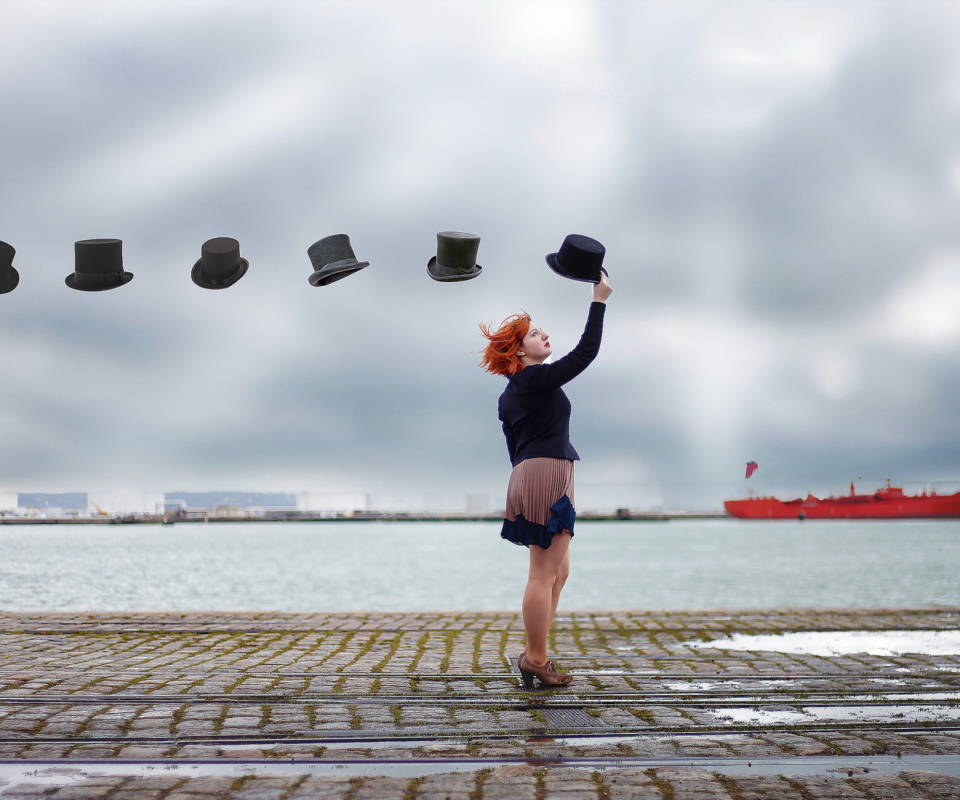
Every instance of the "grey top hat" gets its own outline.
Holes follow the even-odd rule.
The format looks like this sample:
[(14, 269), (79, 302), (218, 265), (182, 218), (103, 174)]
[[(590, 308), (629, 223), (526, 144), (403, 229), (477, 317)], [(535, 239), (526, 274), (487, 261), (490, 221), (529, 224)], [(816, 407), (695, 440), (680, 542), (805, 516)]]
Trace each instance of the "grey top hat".
[(239, 241), (229, 237), (218, 237), (206, 241), (201, 247), (201, 257), (192, 268), (191, 277), (196, 285), (209, 289), (222, 289), (230, 287), (246, 274), (249, 264), (247, 260), (240, 257)]
[(321, 239), (310, 246), (307, 251), (314, 270), (313, 274), (308, 279), (311, 286), (324, 286), (342, 279), (368, 266), (369, 262), (357, 260), (347, 234), (335, 234)]
[(124, 285), (133, 279), (133, 273), (123, 271), (122, 254), (122, 239), (92, 239), (75, 242), (75, 272), (65, 278), (65, 282), (68, 287), (83, 291), (104, 291)]
[(19, 282), (19, 275), (16, 269), (11, 265), (16, 251), (12, 246), (5, 242), (0, 241), (0, 295), (13, 291), (17, 286)]
[(476, 260), (481, 237), (470, 233), (451, 231), (437, 233), (437, 255), (431, 258), (427, 265), (427, 273), (435, 280), (445, 282), (465, 281), (476, 277), (482, 272), (482, 267), (476, 264)]

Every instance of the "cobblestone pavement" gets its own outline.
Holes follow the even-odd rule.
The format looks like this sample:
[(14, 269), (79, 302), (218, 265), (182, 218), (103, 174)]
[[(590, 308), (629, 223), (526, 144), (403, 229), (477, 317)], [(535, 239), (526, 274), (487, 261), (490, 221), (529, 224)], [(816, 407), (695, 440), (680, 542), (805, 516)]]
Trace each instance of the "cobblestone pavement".
[(573, 613), (557, 618), (551, 651), (578, 680), (564, 692), (524, 692), (508, 662), (523, 646), (523, 629), (517, 613), (224, 613), (0, 614), (0, 798), (138, 799), (310, 798), (423, 800), (681, 798), (960, 798), (960, 655), (830, 656), (715, 649), (703, 643), (730, 635), (806, 631), (958, 630), (960, 609), (932, 609)]

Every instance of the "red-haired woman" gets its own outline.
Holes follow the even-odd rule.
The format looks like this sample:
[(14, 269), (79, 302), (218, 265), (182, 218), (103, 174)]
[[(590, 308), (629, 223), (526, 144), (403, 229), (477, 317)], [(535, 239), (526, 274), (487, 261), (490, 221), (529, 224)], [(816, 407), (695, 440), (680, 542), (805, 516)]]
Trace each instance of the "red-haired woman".
[(542, 363), (552, 354), (548, 335), (525, 315), (516, 315), (505, 320), (495, 331), (481, 324), (482, 334), (489, 340), (480, 364), (490, 372), (508, 377), (508, 385), (499, 399), (499, 412), (513, 469), (509, 482), (502, 538), (529, 548), (529, 570), (522, 608), (527, 639), (526, 650), (516, 660), (526, 687), (532, 689), (534, 676), (547, 686), (564, 686), (571, 682), (573, 676), (559, 672), (547, 653), (547, 637), (557, 609), (560, 594), (569, 573), (569, 548), (576, 516), (573, 503), (573, 462), (580, 459), (569, 440), (570, 403), (561, 387), (581, 373), (595, 359), (600, 347), (605, 303), (612, 291), (605, 273), (595, 286), (585, 330), (575, 349), (552, 364)]

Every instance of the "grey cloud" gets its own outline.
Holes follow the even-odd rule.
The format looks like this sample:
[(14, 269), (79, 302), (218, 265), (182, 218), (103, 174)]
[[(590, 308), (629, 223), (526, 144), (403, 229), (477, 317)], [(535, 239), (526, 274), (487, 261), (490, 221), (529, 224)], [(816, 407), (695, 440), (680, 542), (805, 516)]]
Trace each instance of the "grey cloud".
[[(960, 121), (954, 108), (942, 101), (953, 76), (945, 42), (924, 25), (889, 26), (882, 35), (842, 61), (828, 90), (814, 98), (799, 98), (777, 113), (769, 124), (718, 149), (711, 139), (670, 140), (667, 130), (661, 130), (657, 158), (633, 190), (642, 215), (665, 223), (665, 233), (674, 239), (683, 228), (696, 235), (698, 221), (717, 215), (747, 238), (739, 287), (745, 312), (767, 316), (815, 320), (859, 313), (878, 302), (897, 279), (913, 268), (935, 247), (957, 244), (954, 220), (960, 208), (960, 201), (949, 180)], [(696, 274), (689, 263), (673, 268), (689, 278)]]
[[(754, 457), (777, 488), (844, 484), (852, 472), (936, 479), (960, 469), (953, 418), (957, 365), (951, 355), (894, 353), (858, 339), (843, 351), (861, 372), (847, 395), (831, 397), (811, 374), (796, 342), (844, 341), (932, 251), (956, 245), (957, 194), (949, 183), (957, 120), (943, 92), (956, 78), (948, 39), (958, 22), (932, 4), (892, 4), (880, 17), (878, 36), (848, 47), (825, 80), (772, 88), (775, 110), (739, 127), (717, 122), (694, 102), (715, 92), (734, 101), (753, 90), (705, 73), (696, 45), (702, 5), (653, 5), (627, 14), (619, 4), (584, 5), (604, 37), (563, 60), (505, 38), (509, 7), (399, 3), (369, 5), (210, 6), (196, 15), (48, 48), (24, 75), (0, 77), (0, 99), (20, 112), (2, 132), (0, 237), (15, 245), (23, 284), (0, 304), (0, 414), (0, 480), (12, 490), (84, 489), (90, 480), (183, 489), (412, 491), (458, 494), (501, 491), (508, 469), (494, 406), (503, 382), (476, 369), (476, 322), (498, 320), (524, 306), (565, 347), (576, 343), (590, 290), (555, 278), (542, 260), (572, 230), (604, 240), (615, 285), (605, 347), (595, 366), (570, 388), (583, 485), (621, 469), (628, 482), (646, 480), (670, 504), (713, 505), (742, 489), (742, 462)], [(87, 200), (66, 178), (138, 145), (155, 146), (154, 128), (188, 133), (209, 123), (203, 112), (268, 78), (302, 84), (305, 113), (243, 145), (242, 156), (184, 173), (185, 151), (168, 165), (178, 179), (161, 192), (129, 190), (123, 175), (106, 175)], [(669, 307), (687, 327), (720, 308), (723, 326), (747, 319), (778, 348), (777, 362), (743, 391), (744, 399), (713, 442), (700, 441), (692, 377), (704, 363), (633, 337), (630, 326)], [(64, 288), (75, 238), (122, 237), (132, 284), (97, 297)], [(483, 276), (466, 284), (442, 287), (425, 277), (436, 231), (453, 228), (480, 233)], [(242, 281), (225, 292), (203, 292), (188, 279), (203, 240), (220, 235), (236, 236), (252, 267)], [(308, 287), (307, 245), (334, 232), (347, 232), (368, 269), (322, 290)], [(914, 389), (903, 395), (888, 383), (892, 363)], [(679, 113), (693, 110), (705, 121), (693, 130)], [(223, 147), (240, 140), (245, 131), (223, 130)], [(752, 5), (730, 4), (730, 15), (750, 15)], [(629, 53), (642, 32), (649, 49)]]
[(752, 169), (752, 206), (761, 235), (757, 237), (760, 247), (747, 287), (753, 310), (774, 309), (797, 317), (851, 314), (877, 302), (904, 273), (916, 267), (933, 248), (957, 244), (956, 227), (949, 222), (960, 210), (960, 199), (947, 181), (960, 123), (954, 111), (936, 101), (951, 78), (943, 64), (943, 53), (906, 38), (909, 32), (890, 35), (851, 61), (821, 108), (807, 108), (783, 120), (779, 137), (772, 136)]

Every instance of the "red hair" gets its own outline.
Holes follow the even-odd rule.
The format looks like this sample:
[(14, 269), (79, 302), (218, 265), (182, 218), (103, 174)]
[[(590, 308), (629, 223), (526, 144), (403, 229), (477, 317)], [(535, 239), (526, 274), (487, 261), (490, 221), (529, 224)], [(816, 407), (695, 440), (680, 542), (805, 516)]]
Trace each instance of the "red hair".
[(523, 340), (530, 328), (531, 317), (524, 312), (507, 318), (493, 332), (489, 326), (482, 323), (479, 326), (482, 334), (488, 341), (480, 365), (489, 372), (508, 377), (522, 370), (525, 366), (517, 354), (521, 348)]

